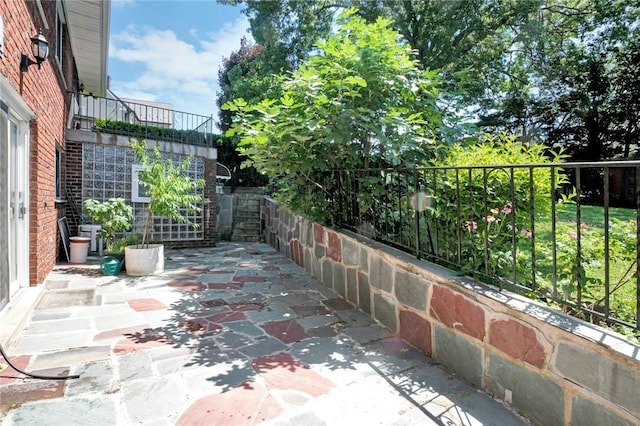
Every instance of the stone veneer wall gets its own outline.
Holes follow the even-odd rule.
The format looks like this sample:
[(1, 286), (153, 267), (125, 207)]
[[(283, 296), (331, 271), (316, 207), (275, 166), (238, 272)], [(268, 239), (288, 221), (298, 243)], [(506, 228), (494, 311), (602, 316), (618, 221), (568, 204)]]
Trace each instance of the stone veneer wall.
[(310, 222), (265, 197), (262, 208), (266, 242), (294, 261), (350, 302), (469, 382), (508, 404), (536, 425), (632, 425), (640, 423), (640, 347), (613, 333), (550, 309), (533, 301), (505, 292), (498, 292), (467, 278), (456, 277), (451, 271), (430, 263), (418, 260), (404, 253), (346, 232), (341, 232)]

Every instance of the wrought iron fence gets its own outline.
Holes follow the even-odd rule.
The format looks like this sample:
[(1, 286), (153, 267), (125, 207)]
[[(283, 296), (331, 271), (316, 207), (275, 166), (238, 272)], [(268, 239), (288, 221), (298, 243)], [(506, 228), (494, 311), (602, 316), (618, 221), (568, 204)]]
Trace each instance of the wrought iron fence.
[(80, 96), (74, 111), (74, 127), (80, 129), (98, 130), (121, 135), (145, 139), (161, 140), (195, 145), (214, 146), (213, 117), (178, 111), (149, 103), (138, 103), (116, 98), (106, 98), (90, 96)]
[(340, 170), (327, 175), (317, 195), (330, 211), (336, 225), (370, 237), (423, 258), (471, 275), (491, 285), (510, 288), (560, 306), (567, 312), (593, 322), (613, 323), (639, 331), (640, 301), (639, 270), (640, 242), (640, 194), (635, 176), (640, 176), (640, 161), (614, 162), (468, 167), (440, 167), (405, 169)]

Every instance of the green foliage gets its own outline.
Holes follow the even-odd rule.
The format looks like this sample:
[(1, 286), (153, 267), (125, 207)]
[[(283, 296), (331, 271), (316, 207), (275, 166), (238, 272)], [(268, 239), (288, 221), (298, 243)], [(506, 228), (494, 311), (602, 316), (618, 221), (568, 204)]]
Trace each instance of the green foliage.
[(303, 1), (299, 0), (218, 0), (219, 3), (234, 5), (243, 4), (247, 7), (243, 11), (249, 19), (251, 33), (256, 43), (264, 48), (263, 54), (265, 71), (264, 75), (275, 74), (294, 69), (302, 62), (308, 58), (318, 40), (327, 36), (331, 31), (331, 27), (336, 8), (335, 2), (328, 0)]
[(169, 157), (165, 159), (157, 146), (149, 152), (145, 141), (139, 141), (132, 139), (129, 144), (135, 153), (138, 163), (144, 168), (138, 172), (138, 180), (146, 189), (146, 194), (149, 198), (147, 214), (142, 237), (142, 244), (148, 244), (152, 216), (163, 216), (195, 227), (199, 225), (189, 220), (185, 215), (201, 212), (201, 205), (204, 201), (198, 190), (204, 187), (204, 179), (193, 179), (188, 176), (188, 170), (192, 159), (189, 157), (177, 164)]
[(241, 168), (243, 163), (247, 157), (239, 153), (237, 149), (237, 142), (236, 138), (229, 138), (222, 136), (217, 138), (216, 142), (217, 156), (217, 162), (228, 167), (231, 172), (231, 180), (225, 181), (225, 185), (231, 186), (232, 189), (239, 186), (244, 187), (263, 187), (269, 184), (268, 177), (258, 172), (254, 167), (247, 167)]
[[(482, 271), (489, 277), (495, 276), (510, 277), (517, 272), (512, 260), (518, 241), (531, 238), (535, 218), (548, 216), (551, 206), (552, 191), (567, 183), (567, 179), (560, 169), (555, 172), (555, 187), (551, 187), (551, 173), (549, 167), (518, 167), (518, 165), (538, 164), (539, 165), (562, 161), (562, 155), (550, 152), (543, 146), (535, 144), (529, 146), (521, 144), (513, 135), (501, 134), (496, 136), (484, 135), (478, 143), (468, 147), (453, 146), (444, 158), (436, 162), (436, 166), (443, 167), (437, 173), (427, 179), (432, 191), (433, 203), (429, 210), (438, 232), (433, 233), (437, 235), (432, 242), (444, 258), (462, 259), (468, 271)], [(456, 240), (459, 235), (461, 242), (460, 248), (449, 243)], [(527, 261), (518, 262), (526, 267)], [(470, 166), (496, 166), (470, 168)], [(521, 272), (525, 280), (528, 275)], [(456, 167), (465, 167), (461, 171)]]
[[(250, 102), (257, 102), (265, 97), (279, 97), (278, 91), (277, 77), (271, 74), (265, 62), (264, 47), (252, 44), (243, 38), (239, 49), (231, 53), (228, 58), (224, 58), (218, 73), (218, 80), (221, 90), (217, 94), (217, 103), (218, 107), (236, 98), (242, 98)], [(233, 111), (220, 108), (218, 126), (223, 133), (230, 129), (233, 119)]]
[(159, 140), (174, 141), (196, 145), (206, 145), (207, 141), (203, 132), (195, 130), (179, 130), (171, 128), (137, 124), (120, 121), (109, 120), (96, 118), (94, 128), (94, 130), (108, 133), (139, 137), (143, 137), (148, 139)]
[(132, 207), (126, 204), (122, 198), (112, 198), (103, 202), (93, 199), (84, 200), (84, 210), (91, 216), (93, 220), (101, 225), (101, 229), (96, 234), (105, 241), (107, 251), (111, 250), (112, 240), (117, 232), (127, 231), (132, 227), (133, 217)]
[[(524, 140), (543, 143), (551, 147), (563, 146), (574, 159), (595, 160), (617, 158), (637, 158), (640, 154), (640, 95), (638, 87), (640, 53), (640, 3), (614, 0), (520, 0), (506, 1), (484, 0), (431, 1), (421, 0), (344, 0), (340, 2), (325, 0), (308, 1), (292, 0), (217, 0), (223, 3), (245, 6), (244, 12), (250, 19), (252, 36), (264, 50), (262, 68), (256, 72), (263, 77), (279, 72), (293, 70), (314, 52), (314, 42), (329, 35), (337, 11), (349, 7), (359, 8), (357, 14), (372, 23), (381, 16), (390, 19), (392, 28), (398, 31), (415, 51), (421, 67), (436, 70), (442, 79), (444, 92), (440, 104), (448, 113), (445, 118), (450, 126), (463, 132), (473, 132), (473, 123), (484, 132), (493, 133), (503, 131), (516, 134)], [(601, 182), (584, 180), (583, 184), (594, 187)]]
[(128, 233), (119, 238), (114, 239), (111, 244), (109, 248), (105, 252), (105, 254), (124, 254), (124, 249), (126, 246), (137, 245), (141, 243), (142, 239), (142, 235), (138, 233)]
[[(556, 264), (555, 275), (560, 293), (558, 298), (574, 305), (580, 305), (596, 312), (604, 313), (606, 300), (605, 281), (606, 276), (605, 263), (606, 254), (602, 221), (593, 225), (582, 222), (578, 227), (574, 216), (568, 220), (557, 221), (555, 233), (556, 252)], [(609, 314), (631, 323), (635, 322), (637, 300), (636, 296), (637, 244), (637, 226), (635, 220), (627, 219), (620, 219), (613, 217), (609, 223)], [(542, 294), (551, 295), (553, 290), (553, 235), (548, 224), (542, 223), (536, 247), (537, 264), (536, 269), (536, 285)], [(597, 322), (597, 318), (591, 318), (564, 305), (564, 310), (593, 322)], [(598, 210), (602, 213), (602, 208), (589, 207), (585, 210)], [(628, 216), (633, 216), (633, 211), (629, 211)], [(560, 218), (568, 215), (560, 214)]]
[(378, 167), (419, 165), (434, 155), (440, 135), (441, 115), (436, 103), (438, 94), (436, 73), (420, 70), (411, 50), (389, 26), (391, 22), (382, 18), (369, 25), (351, 11), (340, 18), (340, 28), (335, 35), (317, 45), (317, 52), (281, 83), (282, 96), (278, 99), (265, 99), (251, 106), (243, 99), (236, 99), (222, 107), (236, 113), (236, 121), (226, 136), (239, 135), (241, 151), (250, 158), (248, 163), (280, 185), (278, 196), (294, 209), (303, 210), (312, 217), (330, 220), (336, 205), (336, 183), (329, 172), (333, 170)]

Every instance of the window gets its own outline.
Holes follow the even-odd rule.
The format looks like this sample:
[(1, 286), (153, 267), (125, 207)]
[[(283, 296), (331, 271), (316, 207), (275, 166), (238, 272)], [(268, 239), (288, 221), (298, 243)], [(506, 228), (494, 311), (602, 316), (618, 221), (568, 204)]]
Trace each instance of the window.
[(138, 177), (138, 172), (144, 169), (142, 165), (132, 165), (132, 170), (131, 181), (132, 185), (131, 192), (131, 198), (132, 202), (148, 203), (150, 200), (146, 193), (147, 189), (139, 182)]
[(55, 200), (63, 200), (63, 192), (62, 188), (63, 184), (63, 168), (64, 160), (63, 162), (64, 153), (63, 149), (56, 143), (55, 160)]
[(64, 26), (64, 22), (62, 12), (62, 5), (59, 1), (56, 16), (56, 49), (55, 54), (59, 64), (61, 68), (63, 64), (63, 36), (64, 32), (63, 30)]

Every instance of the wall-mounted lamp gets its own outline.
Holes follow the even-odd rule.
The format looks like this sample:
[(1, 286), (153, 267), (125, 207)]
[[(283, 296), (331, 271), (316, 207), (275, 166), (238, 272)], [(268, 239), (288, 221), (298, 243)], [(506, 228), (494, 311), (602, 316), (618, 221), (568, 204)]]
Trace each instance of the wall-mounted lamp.
[(32, 53), (35, 59), (35, 61), (31, 59), (25, 54), (21, 54), (20, 68), (21, 72), (27, 72), (29, 65), (37, 64), (40, 70), (41, 63), (47, 59), (49, 52), (49, 43), (40, 31), (39, 33), (31, 38), (31, 45)]

